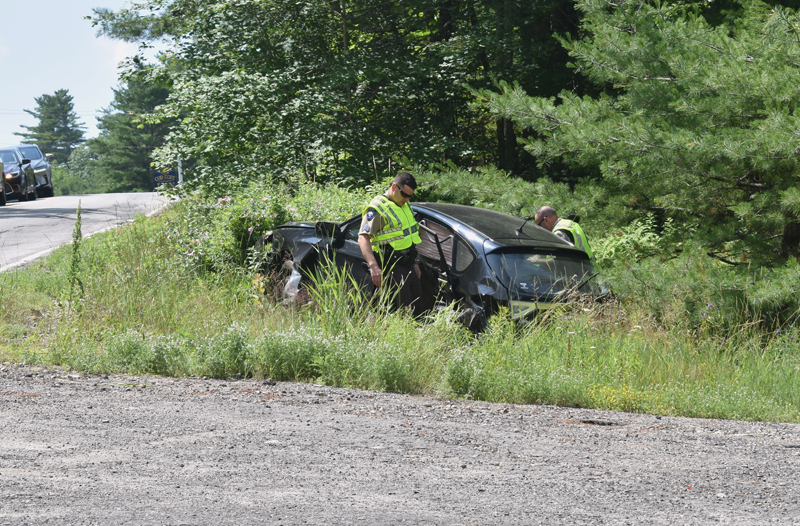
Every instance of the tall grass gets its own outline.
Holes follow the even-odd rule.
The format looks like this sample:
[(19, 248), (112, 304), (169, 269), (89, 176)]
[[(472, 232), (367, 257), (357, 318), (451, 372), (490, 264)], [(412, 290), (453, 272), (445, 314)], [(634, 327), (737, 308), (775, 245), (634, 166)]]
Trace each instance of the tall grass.
[(800, 398), (795, 387), (800, 376), (797, 346), (786, 353), (787, 338), (762, 345), (758, 334), (722, 344), (712, 339), (700, 339), (684, 333), (650, 332), (652, 327), (639, 325), (608, 326), (602, 316), (593, 314), (533, 325), (519, 333), (507, 317), (494, 317), (488, 331), (479, 337), (477, 344), (464, 349), (449, 362), (446, 377), (447, 384), (455, 394), (474, 398), (525, 403), (542, 403), (651, 413), (738, 419), (797, 420)]
[[(652, 271), (648, 276), (653, 289), (646, 298), (624, 288), (622, 303), (556, 312), (520, 328), (504, 310), (493, 317), (487, 330), (475, 337), (459, 323), (452, 308), (442, 309), (419, 321), (403, 310), (393, 310), (389, 296), (370, 298), (356, 288), (346, 274), (326, 264), (308, 286), (307, 302), (299, 305), (277, 301), (282, 282), (242, 266), (214, 272), (187, 251), (184, 239), (176, 243), (174, 226), (187, 215), (180, 205), (156, 219), (137, 218), (131, 225), (80, 241), (78, 259), (68, 246), (32, 266), (0, 274), (0, 359), (61, 366), (89, 372), (119, 372), (187, 376), (273, 378), (277, 380), (323, 382), (331, 385), (413, 393), (425, 393), (493, 401), (551, 404), (676, 415), (799, 422), (800, 350), (797, 330), (786, 324), (776, 328), (750, 322), (738, 323), (718, 311), (736, 306), (709, 288), (694, 288), (700, 299), (681, 297), (692, 285), (669, 278), (671, 270)], [(77, 276), (84, 285), (80, 309), (65, 308), (71, 284)], [(652, 303), (656, 292), (664, 301)]]

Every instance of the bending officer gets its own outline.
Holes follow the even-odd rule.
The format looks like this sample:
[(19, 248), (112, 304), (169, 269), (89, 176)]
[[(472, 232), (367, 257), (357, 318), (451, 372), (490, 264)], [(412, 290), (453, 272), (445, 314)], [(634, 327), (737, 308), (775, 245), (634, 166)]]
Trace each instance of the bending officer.
[(571, 244), (586, 252), (590, 259), (594, 258), (585, 233), (577, 222), (566, 219), (560, 219), (553, 208), (549, 206), (542, 206), (536, 214), (534, 219), (536, 224), (552, 232)]
[(368, 264), (372, 281), (376, 288), (381, 287), (384, 282), (384, 271), (389, 273), (390, 282), (399, 286), (398, 301), (400, 305), (412, 307), (416, 316), (422, 314), (421, 302), (417, 301), (421, 294), (420, 269), (417, 259), (416, 245), (421, 242), (417, 224), (409, 202), (417, 187), (416, 179), (408, 172), (398, 173), (390, 187), (384, 194), (376, 196), (364, 209), (358, 240), (361, 251)]

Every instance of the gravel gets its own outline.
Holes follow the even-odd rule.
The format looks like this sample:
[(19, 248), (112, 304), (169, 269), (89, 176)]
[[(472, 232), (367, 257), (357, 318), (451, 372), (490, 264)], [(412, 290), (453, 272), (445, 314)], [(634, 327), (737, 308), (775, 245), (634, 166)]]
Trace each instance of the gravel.
[(0, 363), (0, 525), (53, 524), (221, 525), (228, 524), (442, 525), (597, 524), (799, 524), (800, 425), (693, 419), (544, 406), (485, 403), (266, 381), (87, 375)]

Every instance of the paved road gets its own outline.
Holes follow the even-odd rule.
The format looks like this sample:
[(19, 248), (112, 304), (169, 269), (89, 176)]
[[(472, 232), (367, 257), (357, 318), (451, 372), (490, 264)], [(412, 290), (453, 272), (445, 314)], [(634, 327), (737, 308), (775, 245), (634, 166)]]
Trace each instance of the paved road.
[(0, 271), (27, 263), (45, 256), (51, 251), (61, 245), (71, 242), (78, 204), (80, 201), (82, 212), (82, 234), (87, 236), (130, 221), (138, 214), (150, 215), (163, 207), (167, 201), (156, 193), (115, 193), (106, 194), (63, 196), (36, 200), (32, 202), (20, 202), (12, 201), (0, 209)]

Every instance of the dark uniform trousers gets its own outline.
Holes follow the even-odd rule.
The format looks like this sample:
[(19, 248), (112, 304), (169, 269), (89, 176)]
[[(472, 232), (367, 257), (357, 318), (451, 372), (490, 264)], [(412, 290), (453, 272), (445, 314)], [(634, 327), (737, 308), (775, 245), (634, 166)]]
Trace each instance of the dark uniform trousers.
[(396, 252), (390, 249), (385, 251), (383, 259), (376, 253), (376, 260), (386, 262), (384, 266), (385, 272), (389, 274), (389, 281), (394, 288), (399, 288), (396, 300), (397, 306), (410, 307), (413, 311), (414, 316), (421, 316), (425, 311), (420, 298), (422, 293), (421, 282), (414, 269), (414, 265), (416, 261), (416, 250), (412, 248), (409, 252), (404, 253)]

